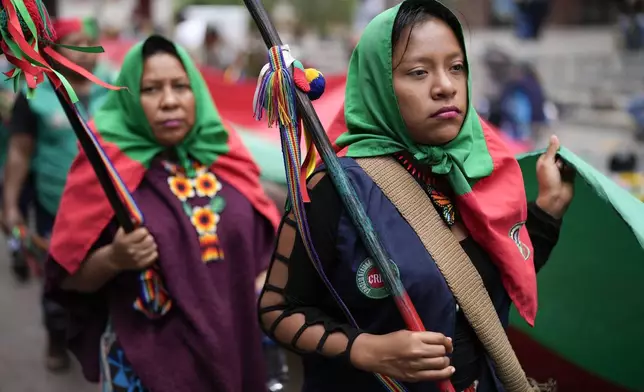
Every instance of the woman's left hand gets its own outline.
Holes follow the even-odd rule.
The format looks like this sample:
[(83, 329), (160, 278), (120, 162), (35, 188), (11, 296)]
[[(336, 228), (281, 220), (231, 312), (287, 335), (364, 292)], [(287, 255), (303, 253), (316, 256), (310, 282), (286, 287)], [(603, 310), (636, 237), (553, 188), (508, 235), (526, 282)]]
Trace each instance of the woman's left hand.
[(574, 195), (574, 181), (575, 173), (574, 169), (566, 165), (557, 155), (560, 145), (558, 138), (553, 135), (550, 139), (549, 145), (547, 151), (539, 157), (536, 166), (539, 194), (536, 201), (537, 206), (556, 219), (561, 219), (565, 213)]

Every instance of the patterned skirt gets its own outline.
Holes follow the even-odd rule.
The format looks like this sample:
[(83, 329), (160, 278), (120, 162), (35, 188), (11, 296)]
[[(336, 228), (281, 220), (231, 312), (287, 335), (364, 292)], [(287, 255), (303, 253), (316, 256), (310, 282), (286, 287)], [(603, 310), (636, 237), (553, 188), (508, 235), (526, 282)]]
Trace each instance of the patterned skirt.
[(123, 350), (119, 343), (116, 335), (113, 331), (110, 323), (107, 328), (101, 339), (101, 359), (100, 363), (101, 369), (101, 392), (147, 392), (147, 389), (142, 385), (141, 381), (133, 370), (131, 365), (127, 359)]

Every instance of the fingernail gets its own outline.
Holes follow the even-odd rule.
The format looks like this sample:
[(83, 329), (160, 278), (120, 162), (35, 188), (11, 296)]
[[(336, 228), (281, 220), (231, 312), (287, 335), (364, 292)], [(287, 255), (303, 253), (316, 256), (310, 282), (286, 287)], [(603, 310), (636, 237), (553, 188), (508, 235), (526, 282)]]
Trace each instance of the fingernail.
[(450, 367), (450, 371), (452, 374), (455, 373), (455, 368), (454, 367)]
[(452, 342), (452, 338), (451, 337), (447, 337), (447, 339), (451, 342)]

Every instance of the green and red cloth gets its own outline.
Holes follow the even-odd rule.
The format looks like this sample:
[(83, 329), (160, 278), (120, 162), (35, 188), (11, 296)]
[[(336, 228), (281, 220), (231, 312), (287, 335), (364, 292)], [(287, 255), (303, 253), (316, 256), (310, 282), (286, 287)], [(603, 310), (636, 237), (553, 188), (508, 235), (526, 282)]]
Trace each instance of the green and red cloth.
[[(177, 46), (177, 51), (189, 76), (196, 104), (196, 120), (193, 128), (179, 146), (175, 147), (181, 166), (189, 170), (192, 166), (188, 156), (211, 168), (216, 175), (235, 188), (247, 198), (259, 213), (263, 215), (276, 227), (279, 220), (279, 215), (274, 205), (264, 193), (259, 181), (259, 170), (238, 136), (220, 118), (201, 75), (185, 50)], [(141, 76), (143, 71), (142, 42), (134, 46), (126, 56), (117, 83), (128, 88), (128, 92), (111, 91), (107, 101), (95, 116), (92, 128), (103, 150), (113, 166), (120, 175), (127, 190), (132, 193), (136, 190), (152, 160), (166, 148), (157, 143), (141, 106), (139, 97)], [(109, 203), (85, 154), (81, 152), (72, 165), (56, 220), (49, 252), (69, 273), (75, 273), (91, 248), (114, 215)]]
[[(644, 277), (644, 204), (620, 186), (567, 149), (562, 147), (559, 152), (562, 159), (576, 170), (575, 196), (564, 218), (559, 240), (546, 265), (538, 274), (539, 296), (539, 314), (536, 325), (531, 329), (514, 311), (511, 317), (510, 339), (527, 374), (538, 379), (555, 378), (560, 391), (594, 391), (611, 392), (644, 391), (642, 377), (644, 350), (644, 298), (642, 284)], [(528, 198), (534, 200), (538, 191), (535, 166), (541, 150), (518, 157), (523, 174)]]
[(53, 28), (56, 33), (58, 42), (72, 33), (82, 32), (89, 38), (93, 40), (97, 40), (100, 34), (98, 22), (95, 18), (88, 17), (84, 18), (58, 18), (53, 21)]

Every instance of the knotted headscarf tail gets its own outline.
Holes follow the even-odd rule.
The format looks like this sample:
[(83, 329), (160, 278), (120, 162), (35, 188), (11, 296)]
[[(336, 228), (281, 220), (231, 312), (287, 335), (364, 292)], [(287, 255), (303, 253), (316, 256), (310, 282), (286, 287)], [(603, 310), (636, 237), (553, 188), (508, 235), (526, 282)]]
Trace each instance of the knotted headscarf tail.
[[(382, 12), (366, 27), (351, 59), (348, 72), (343, 117), (340, 113), (329, 130), (338, 153), (355, 158), (389, 155), (401, 151), (407, 151), (421, 162), (430, 165), (434, 174), (446, 177), (456, 195), (455, 202), (465, 225), (472, 236), (489, 254), (500, 271), (504, 286), (520, 313), (528, 323), (533, 324), (536, 316), (537, 306), (536, 277), (533, 261), (533, 250), (525, 224), (527, 217), (527, 204), (521, 171), (516, 160), (491, 127), (480, 119), (470, 100), (462, 128), (455, 139), (443, 146), (428, 146), (415, 143), (407, 132), (393, 87), (392, 61), (391, 54), (393, 25), (400, 6)], [(447, 15), (446, 22), (453, 30), (465, 51), (464, 35), (458, 19), (446, 6), (435, 0), (414, 0), (423, 2), (438, 15)], [(468, 97), (471, 97), (471, 79), (468, 75)]]

